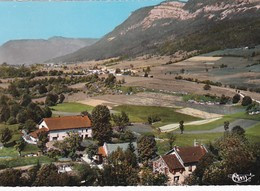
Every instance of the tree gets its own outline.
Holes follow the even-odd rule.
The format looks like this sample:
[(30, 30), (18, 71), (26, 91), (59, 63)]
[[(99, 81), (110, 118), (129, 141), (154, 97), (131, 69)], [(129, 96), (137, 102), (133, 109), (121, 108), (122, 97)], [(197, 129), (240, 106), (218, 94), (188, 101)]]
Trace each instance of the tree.
[(86, 110), (87, 111), (83, 111), (82, 110), (81, 115), (88, 116), (88, 117), (91, 121), (92, 118), (91, 113), (90, 113)]
[(99, 105), (95, 107), (92, 112), (92, 116), (93, 138), (99, 141), (99, 145), (103, 145), (104, 142), (109, 142), (111, 141), (112, 133), (112, 129), (110, 121), (110, 113), (109, 109), (105, 106), (101, 105)]
[(56, 105), (57, 102), (59, 98), (60, 97), (56, 94), (48, 94), (45, 101), (45, 105), (49, 106), (53, 106)]
[[(137, 185), (138, 181), (138, 169), (136, 165), (137, 164), (136, 157), (131, 151), (123, 151), (119, 147), (116, 151), (112, 152), (110, 156), (108, 158), (108, 163), (104, 165), (104, 167), (102, 171), (101, 172), (102, 175), (98, 182), (100, 182), (101, 186), (133, 186)], [(134, 158), (135, 156), (135, 160), (134, 162)]]
[(52, 116), (52, 112), (50, 108), (46, 106), (46, 107), (43, 108), (44, 115), (47, 119), (48, 118)]
[(59, 103), (64, 103), (62, 102), (66, 99), (65, 98), (64, 94), (60, 94), (59, 99)]
[(233, 127), (231, 132), (234, 134), (244, 138), (245, 136), (245, 130), (240, 126), (237, 126)]
[(2, 128), (1, 133), (0, 140), (4, 145), (9, 141), (11, 140), (12, 136), (12, 131), (8, 128), (7, 127), (3, 129)]
[(42, 153), (44, 153), (46, 149), (46, 144), (49, 140), (48, 137), (48, 133), (46, 131), (42, 131), (37, 134), (38, 138), (38, 140), (37, 145), (39, 149), (40, 149)]
[(3, 105), (1, 109), (0, 116), (0, 122), (7, 122), (10, 116), (10, 110), (8, 106), (9, 105)]
[(229, 121), (225, 121), (224, 124), (224, 130), (226, 131), (230, 130), (229, 129), (230, 122)]
[(14, 83), (11, 83), (8, 87), (8, 91), (14, 98), (15, 96), (15, 98), (20, 96), (20, 94), (18, 90), (17, 89), (17, 88)]
[(79, 135), (78, 133), (74, 132), (70, 132), (66, 138), (59, 144), (58, 148), (62, 150), (63, 156), (68, 157), (70, 157), (74, 162), (79, 156), (78, 151), (81, 149), (81, 145), (82, 139)]
[(33, 186), (66, 186), (70, 185), (71, 178), (65, 173), (58, 173), (58, 167), (53, 164), (48, 164), (50, 165), (43, 165), (38, 172), (36, 178), (35, 183), (34, 181)]
[(205, 90), (210, 90), (211, 88), (212, 87), (208, 84), (205, 84), (203, 88)]
[(118, 115), (112, 114), (112, 119), (116, 125), (117, 127), (118, 125), (119, 131), (124, 131), (125, 128), (128, 124), (129, 126), (129, 119), (126, 113), (122, 111), (121, 114)]
[(139, 137), (137, 141), (137, 148), (139, 160), (141, 162), (147, 162), (157, 156), (157, 148), (155, 138), (153, 135), (144, 135), (140, 137)]
[(21, 153), (24, 149), (26, 145), (26, 143), (22, 137), (17, 141), (16, 140), (16, 145), (14, 146), (17, 151), (18, 151), (20, 157), (21, 155)]
[(240, 97), (242, 97), (238, 94), (236, 94), (233, 96), (232, 103), (234, 104), (238, 103), (240, 101)]
[(134, 134), (133, 135), (132, 131), (128, 130), (124, 131), (126, 132), (120, 133), (119, 139), (124, 142), (133, 142), (136, 138)]
[(251, 104), (252, 104), (252, 100), (251, 97), (247, 96), (245, 96), (242, 101), (242, 106), (247, 106)]
[(113, 86), (116, 82), (116, 78), (113, 74), (109, 74), (107, 78), (106, 77), (105, 82), (106, 86)]
[(90, 168), (92, 167), (88, 164), (82, 164), (78, 165), (76, 169), (77, 169), (80, 179), (80, 180), (84, 182), (83, 185), (86, 186), (94, 186), (97, 178), (97, 170), (94, 168)]
[(27, 120), (23, 126), (23, 129), (27, 131), (29, 133), (35, 130), (36, 124), (33, 120), (29, 119), (30, 120)]
[(25, 123), (26, 121), (29, 117), (28, 116), (28, 112), (27, 114), (26, 110), (22, 109), (24, 110), (22, 110), (17, 114), (16, 118), (18, 123)]
[(21, 106), (19, 104), (15, 103), (11, 105), (10, 108), (10, 115), (14, 117), (16, 117), (20, 110), (21, 110)]
[[(237, 184), (230, 179), (232, 178), (226, 178), (231, 174), (237, 173), (238, 174), (247, 174), (256, 172), (257, 160), (257, 156), (259, 156), (259, 150), (254, 147), (251, 147), (249, 142), (241, 139), (238, 135), (231, 133), (227, 134), (215, 142), (215, 146), (218, 150), (218, 157), (215, 158), (218, 159), (208, 166), (203, 173), (201, 184), (208, 185), (230, 185)], [(252, 181), (256, 181), (253, 178)]]
[(4, 170), (4, 171), (0, 173), (0, 186), (7, 186), (11, 187), (18, 186), (22, 186), (21, 183), (21, 174), (22, 174), (20, 170), (16, 170), (11, 168), (10, 169)]
[(29, 94), (23, 94), (20, 104), (22, 106), (26, 107), (27, 106), (32, 102), (31, 97)]
[(225, 104), (229, 101), (229, 97), (228, 97), (223, 94), (220, 98), (220, 104)]
[(168, 181), (168, 176), (160, 173), (153, 173), (151, 169), (146, 167), (141, 170), (141, 175), (140, 184), (144, 186), (166, 186)]
[(115, 73), (117, 74), (121, 73), (121, 70), (118, 68), (116, 68)]
[(93, 160), (93, 158), (98, 152), (98, 145), (94, 144), (91, 144), (87, 146), (86, 151), (87, 154), (89, 159), (92, 160)]
[(179, 127), (181, 131), (181, 134), (183, 134), (184, 128), (184, 121), (183, 120), (179, 122)]
[(176, 136), (172, 133), (167, 133), (167, 136), (169, 148), (170, 151), (173, 147), (173, 143), (175, 142), (176, 138)]
[(206, 170), (212, 165), (214, 161), (214, 157), (211, 153), (207, 153), (201, 158), (197, 165), (195, 170), (190, 178), (186, 180), (186, 183), (189, 185), (199, 185), (203, 184), (202, 180), (205, 170)]
[(38, 85), (38, 90), (39, 94), (43, 94), (48, 92), (48, 91), (45, 85), (40, 85), (39, 87)]

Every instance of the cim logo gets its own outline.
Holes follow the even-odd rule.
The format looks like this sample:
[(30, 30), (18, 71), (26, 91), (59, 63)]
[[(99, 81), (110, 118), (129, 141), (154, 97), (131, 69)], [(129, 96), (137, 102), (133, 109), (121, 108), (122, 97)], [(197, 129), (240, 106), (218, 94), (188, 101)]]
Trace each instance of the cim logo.
[(236, 183), (240, 183), (251, 182), (252, 177), (256, 176), (250, 173), (251, 174), (239, 174), (235, 173), (231, 175), (228, 176)]

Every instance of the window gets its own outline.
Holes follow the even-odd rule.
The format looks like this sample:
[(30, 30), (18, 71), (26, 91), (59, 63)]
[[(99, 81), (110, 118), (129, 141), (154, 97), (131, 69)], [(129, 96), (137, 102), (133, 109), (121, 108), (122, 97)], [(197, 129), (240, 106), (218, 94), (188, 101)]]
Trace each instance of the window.
[(178, 182), (179, 180), (179, 176), (174, 176), (174, 182)]
[(191, 173), (192, 171), (192, 166), (189, 166), (188, 169)]
[(169, 171), (167, 167), (165, 167), (164, 172), (166, 175), (167, 173), (168, 175)]
[(51, 139), (56, 140), (57, 140), (57, 137), (54, 137)]

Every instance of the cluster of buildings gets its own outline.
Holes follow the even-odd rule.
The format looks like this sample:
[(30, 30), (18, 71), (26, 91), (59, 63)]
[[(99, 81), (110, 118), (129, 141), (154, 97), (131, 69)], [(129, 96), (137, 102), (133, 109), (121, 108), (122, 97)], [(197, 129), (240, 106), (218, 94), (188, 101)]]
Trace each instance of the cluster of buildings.
[[(153, 166), (153, 173), (161, 173), (167, 175), (169, 179), (168, 185), (182, 185), (187, 177), (189, 177), (196, 168), (196, 166), (200, 159), (208, 152), (206, 148), (202, 145), (197, 145), (190, 147), (175, 147), (164, 155), (160, 156), (152, 160)], [(39, 124), (37, 130), (29, 134), (25, 134), (23, 137), (25, 141), (31, 144), (37, 144), (38, 138), (39, 133), (43, 131), (48, 133), (49, 141), (63, 141), (70, 131), (77, 132), (82, 138), (92, 138), (92, 131), (91, 122), (88, 116), (65, 116), (63, 117), (44, 118)], [(130, 143), (120, 143), (116, 144), (104, 143), (104, 145), (99, 147), (97, 155), (95, 156), (95, 160), (100, 164), (106, 161), (107, 157), (119, 148), (120, 148), (124, 151), (128, 149)], [(138, 155), (137, 150), (137, 143), (133, 141), (132, 145), (135, 149), (136, 154)]]

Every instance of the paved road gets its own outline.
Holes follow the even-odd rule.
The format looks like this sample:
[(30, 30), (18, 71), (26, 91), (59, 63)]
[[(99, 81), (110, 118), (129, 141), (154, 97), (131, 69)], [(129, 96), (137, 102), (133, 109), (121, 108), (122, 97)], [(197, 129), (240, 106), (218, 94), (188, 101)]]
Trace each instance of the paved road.
[[(230, 130), (234, 127), (238, 125), (245, 129), (251, 128), (252, 127), (258, 123), (259, 123), (259, 121), (243, 119), (240, 119), (236, 120), (230, 123), (229, 128)], [(195, 134), (212, 133), (217, 133), (224, 132), (224, 125), (223, 125), (221, 126), (220, 126), (216, 128), (210, 130), (206, 130), (190, 131), (185, 131), (185, 127), (184, 130), (184, 134)], [(180, 131), (179, 131), (175, 131), (173, 132), (180, 133)]]

